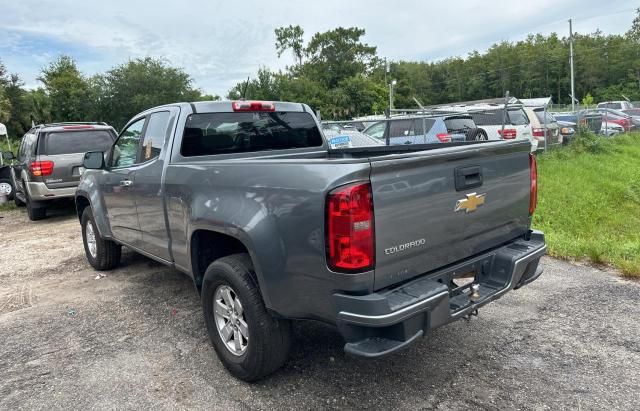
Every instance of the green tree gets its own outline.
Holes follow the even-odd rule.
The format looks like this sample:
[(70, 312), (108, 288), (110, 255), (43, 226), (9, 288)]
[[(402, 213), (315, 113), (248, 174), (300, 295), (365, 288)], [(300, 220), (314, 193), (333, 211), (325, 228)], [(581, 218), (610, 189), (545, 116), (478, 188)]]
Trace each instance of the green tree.
[(155, 106), (182, 101), (198, 101), (202, 96), (202, 92), (192, 87), (192, 78), (181, 69), (169, 66), (166, 61), (149, 57), (142, 59), (135, 59), (116, 67), (104, 74), (95, 76), (90, 81), (92, 93), (95, 97), (96, 110), (94, 116), (96, 120), (105, 121), (119, 129), (135, 114)]
[(316, 33), (311, 39), (305, 49), (307, 60), (303, 68), (302, 73), (330, 88), (336, 87), (341, 81), (359, 74), (364, 74), (368, 72), (376, 55), (376, 47), (369, 46), (361, 41), (361, 37), (365, 35), (365, 30), (357, 27), (345, 28), (340, 27), (323, 33)]
[(291, 26), (277, 28), (275, 29), (276, 41), (276, 48), (277, 56), (279, 57), (290, 48), (299, 66), (302, 66), (302, 61), (304, 49), (303, 44), (303, 39), (304, 31), (300, 26), (296, 25), (297, 26), (289, 25)]
[(63, 55), (59, 57), (47, 67), (43, 68), (40, 77), (37, 79), (42, 82), (47, 93), (51, 100), (52, 116), (55, 121), (82, 121), (91, 120), (90, 116), (92, 111), (92, 98), (88, 81), (78, 69), (76, 63), (71, 57)]
[(627, 37), (637, 42), (640, 42), (640, 8), (636, 8), (636, 15), (632, 23), (632, 26), (626, 34)]
[(0, 122), (4, 123), (8, 122), (11, 117), (11, 113), (12, 109), (11, 107), (11, 103), (6, 93), (6, 87), (8, 83), (8, 79), (7, 72), (6, 68), (0, 59)]

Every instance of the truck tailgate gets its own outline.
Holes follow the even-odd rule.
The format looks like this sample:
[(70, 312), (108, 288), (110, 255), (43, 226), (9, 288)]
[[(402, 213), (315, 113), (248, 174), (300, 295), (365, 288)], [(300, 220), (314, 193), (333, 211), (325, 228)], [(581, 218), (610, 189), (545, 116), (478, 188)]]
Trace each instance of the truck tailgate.
[(522, 235), (529, 229), (529, 210), (530, 182), (529, 159), (530, 145), (528, 141), (500, 141), (464, 147), (453, 147), (371, 160), (371, 179), (375, 217), (376, 261), (374, 288), (377, 290), (469, 257)]

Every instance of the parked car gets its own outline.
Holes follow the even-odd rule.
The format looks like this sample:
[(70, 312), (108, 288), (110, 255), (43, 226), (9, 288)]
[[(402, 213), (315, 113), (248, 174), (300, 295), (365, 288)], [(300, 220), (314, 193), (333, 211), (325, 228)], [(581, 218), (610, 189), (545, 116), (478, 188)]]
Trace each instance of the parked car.
[(346, 341), (344, 350), (351, 355), (368, 358), (380, 357), (402, 350), (433, 329), (472, 314), (487, 303), (540, 277), (542, 270), (538, 263), (546, 248), (543, 234), (530, 228), (537, 198), (536, 156), (531, 155), (528, 141), (506, 141), (410, 146), (386, 146), (330, 150), (310, 107), (298, 103), (240, 101), (180, 103), (153, 108), (133, 117), (110, 149), (86, 153), (76, 203), (87, 261), (97, 270), (112, 269), (120, 263), (122, 245), (189, 275), (200, 295), (209, 337), (220, 360), (233, 375), (248, 382), (266, 376), (285, 363), (291, 343), (291, 319), (312, 319), (335, 325)]
[(538, 140), (538, 149), (541, 150), (545, 148), (545, 139), (547, 147), (564, 143), (563, 142), (563, 136), (560, 132), (560, 128), (554, 116), (542, 107), (524, 107), (524, 110), (529, 118), (533, 137)]
[(640, 117), (640, 108), (632, 108), (634, 109), (630, 109), (620, 110), (624, 113), (633, 117)]
[(557, 123), (560, 128), (560, 133), (562, 136), (562, 144), (565, 145), (569, 144), (572, 138), (576, 132), (576, 123), (567, 121), (557, 120)]
[(637, 127), (633, 117), (621, 111), (612, 109), (604, 108), (598, 108), (600, 109), (585, 110), (584, 112), (585, 114), (594, 113), (600, 113), (603, 117), (603, 121), (605, 121), (617, 124), (623, 127), (625, 131), (630, 131)]
[(47, 206), (53, 201), (73, 198), (80, 178), (84, 170), (82, 165), (84, 152), (96, 150), (105, 150), (112, 145), (117, 135), (114, 129), (105, 123), (56, 123), (35, 126), (23, 136), (16, 156), (9, 152), (5, 159), (12, 159), (11, 178), (15, 188), (14, 201), (17, 206), (26, 206), (29, 219), (33, 221), (45, 218)]
[[(383, 141), (353, 129), (337, 129), (333, 127), (329, 128), (325, 128), (323, 124), (323, 133), (329, 142), (330, 147), (364, 147), (385, 145)], [(342, 138), (347, 136), (347, 139)]]
[(410, 144), (431, 144), (470, 141), (483, 141), (487, 140), (486, 134), (476, 126), (471, 116), (462, 114), (455, 114), (451, 115), (442, 115), (430, 116), (426, 115), (398, 116), (386, 121), (380, 121), (369, 126), (362, 132), (385, 142), (389, 139), (389, 145)]
[(15, 193), (13, 182), (11, 178), (10, 167), (11, 166), (4, 164), (5, 155), (9, 159), (13, 158), (9, 153), (0, 153), (0, 194), (3, 194), (7, 196), (7, 200), (11, 201), (14, 197), (14, 191)]
[(596, 134), (601, 134), (602, 119), (602, 115), (598, 113), (586, 114), (582, 112), (552, 112), (553, 117), (559, 122), (563, 121), (572, 123), (577, 126), (573, 128), (582, 127), (587, 129)]
[[(437, 112), (455, 112), (466, 113), (472, 116), (475, 123), (487, 135), (489, 140), (512, 139), (529, 139), (534, 146), (533, 151), (537, 148), (537, 141), (532, 136), (530, 122), (521, 105), (507, 106), (506, 115), (503, 104), (471, 104), (467, 105), (438, 106)], [(505, 124), (503, 132), (503, 123)]]
[(627, 101), (607, 101), (609, 102), (604, 102), (598, 103), (596, 108), (599, 109), (604, 108), (608, 109), (621, 110), (633, 109), (634, 107), (632, 103)]
[(625, 128), (622, 126), (616, 123), (604, 121), (603, 120), (601, 128), (600, 133), (601, 134), (608, 137), (617, 136), (615, 135), (621, 134), (625, 132)]

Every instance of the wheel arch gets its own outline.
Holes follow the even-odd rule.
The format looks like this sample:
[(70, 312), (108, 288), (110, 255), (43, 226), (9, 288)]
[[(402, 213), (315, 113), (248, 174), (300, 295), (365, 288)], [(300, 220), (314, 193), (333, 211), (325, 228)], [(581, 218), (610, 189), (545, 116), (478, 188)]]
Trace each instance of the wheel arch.
[(257, 266), (255, 256), (250, 247), (243, 241), (235, 236), (215, 230), (204, 228), (194, 230), (191, 234), (189, 244), (189, 253), (191, 264), (191, 271), (194, 283), (198, 291), (201, 293), (203, 277), (209, 265), (216, 260), (233, 254), (244, 253), (248, 254), (252, 262), (254, 270), (254, 279), (266, 305), (268, 301), (262, 290), (263, 290), (260, 272)]

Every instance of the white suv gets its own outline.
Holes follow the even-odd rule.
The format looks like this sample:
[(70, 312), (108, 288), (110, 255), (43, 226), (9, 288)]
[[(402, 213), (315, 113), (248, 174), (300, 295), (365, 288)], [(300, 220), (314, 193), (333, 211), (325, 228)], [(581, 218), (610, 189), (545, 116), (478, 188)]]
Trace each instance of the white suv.
[(503, 128), (504, 104), (474, 104), (469, 105), (438, 106), (437, 110), (444, 112), (462, 112), (471, 115), (478, 128), (483, 130), (486, 134), (489, 140), (495, 140), (528, 139), (532, 145), (532, 152), (537, 151), (538, 141), (533, 136), (529, 119), (521, 105), (507, 106), (507, 118), (504, 119), (504, 133)]

